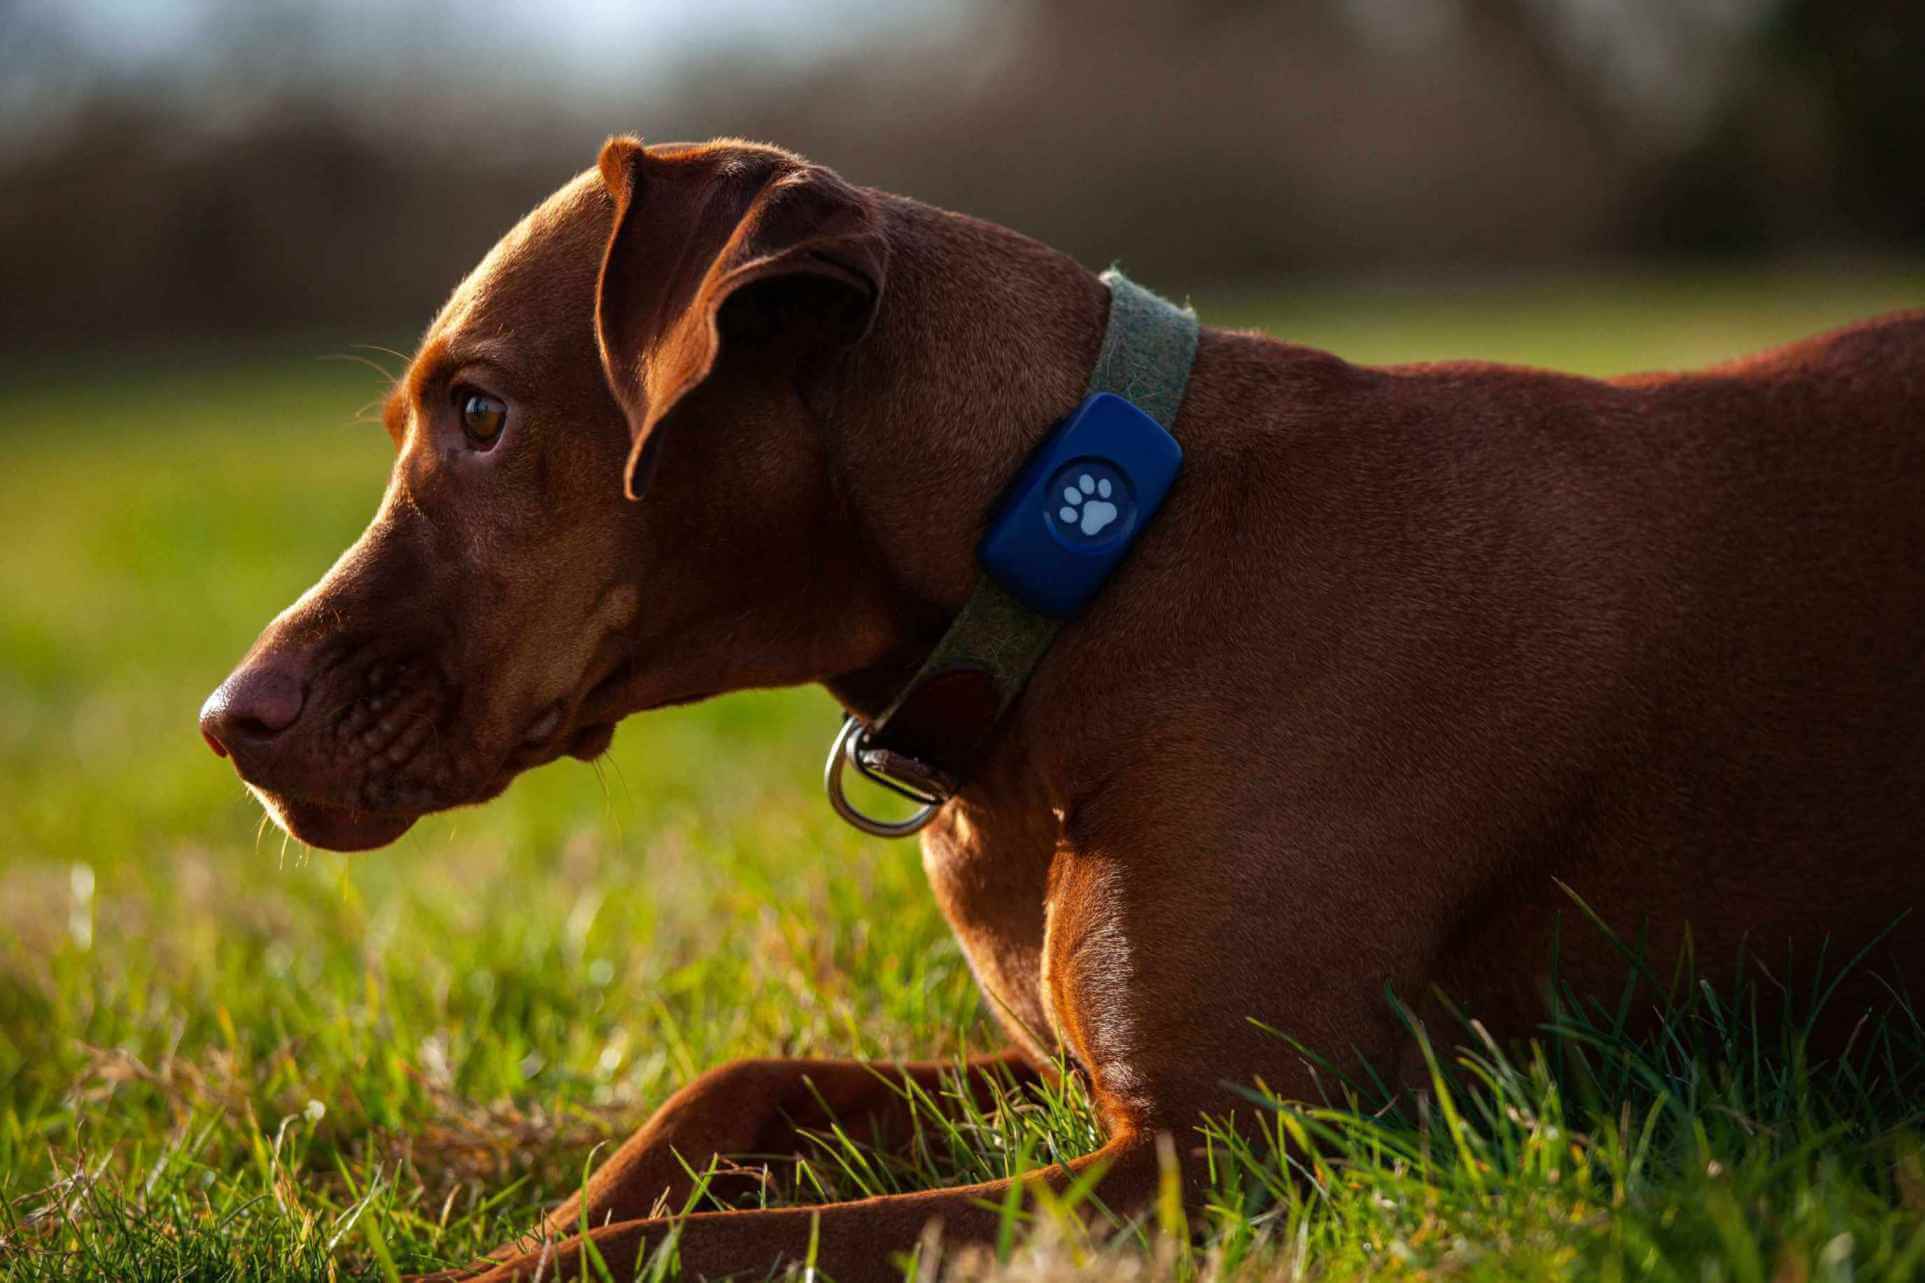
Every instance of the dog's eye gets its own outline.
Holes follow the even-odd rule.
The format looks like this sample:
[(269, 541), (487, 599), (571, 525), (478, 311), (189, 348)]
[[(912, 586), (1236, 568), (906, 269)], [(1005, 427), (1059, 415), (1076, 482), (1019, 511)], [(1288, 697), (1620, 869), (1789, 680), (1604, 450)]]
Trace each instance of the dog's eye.
[(499, 437), (505, 424), (508, 410), (504, 402), (497, 398), (470, 388), (456, 388), (453, 397), (459, 412), (463, 430), (472, 443), (481, 448), (491, 448)]

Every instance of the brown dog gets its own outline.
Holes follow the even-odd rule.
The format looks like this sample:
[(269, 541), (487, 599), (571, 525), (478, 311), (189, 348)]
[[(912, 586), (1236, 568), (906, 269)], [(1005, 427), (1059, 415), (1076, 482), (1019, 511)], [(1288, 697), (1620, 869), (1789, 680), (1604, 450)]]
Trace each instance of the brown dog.
[[(1017, 1046), (997, 1062), (1029, 1071), (1062, 1049), (1086, 1075), (1106, 1126), (1104, 1201), (1135, 1208), (1156, 1182), (1155, 1138), (1236, 1103), (1228, 1085), (1260, 1077), (1288, 1095), (1314, 1090), (1299, 1056), (1250, 1021), (1393, 1068), (1409, 1053), (1382, 993), (1442, 990), (1512, 1032), (1537, 1019), (1563, 885), (1667, 958), (1690, 925), (1700, 971), (1714, 979), (1748, 946), (1773, 959), (1847, 955), (1888, 927), (1925, 883), (1925, 314), (1856, 327), (1701, 374), (1604, 381), (1472, 364), (1372, 370), (1256, 335), (1204, 330), (1175, 432), (1187, 459), (1168, 504), (1100, 597), (1056, 641), (971, 781), (923, 837), (929, 881)], [(1106, 287), (1076, 263), (1013, 232), (846, 183), (783, 152), (736, 142), (651, 149), (624, 138), (513, 230), (454, 293), (386, 409), (399, 457), (377, 519), (319, 585), (275, 622), (203, 711), (203, 728), (292, 834), (327, 848), (377, 847), (427, 811), (488, 799), (530, 765), (599, 752), (626, 713), (740, 688), (822, 681), (856, 713), (873, 717), (905, 681), (971, 590), (984, 514), (1040, 437), (1080, 400), (1106, 324)], [(586, 1214), (602, 1254), (619, 1273), (661, 1235), (690, 1185), (677, 1156), (783, 1151), (828, 1107), (889, 1137), (901, 1102), (863, 1065), (774, 1061), (723, 1066), (679, 1092), (591, 1181)], [(952, 1241), (991, 1232), (994, 1185), (820, 1208), (823, 1268), (840, 1280), (881, 1277), (934, 1217)], [(811, 1210), (698, 1214), (685, 1221), (681, 1257), (692, 1273), (757, 1272), (806, 1248)], [(1560, 977), (1596, 991), (1622, 982), (1625, 964), (1599, 932), (1564, 930)], [(1925, 962), (1919, 931), (1900, 928), (1873, 957), (1888, 978)], [(583, 1215), (573, 1199), (549, 1223), (562, 1237)], [(532, 1256), (502, 1262), (491, 1279), (532, 1273)]]

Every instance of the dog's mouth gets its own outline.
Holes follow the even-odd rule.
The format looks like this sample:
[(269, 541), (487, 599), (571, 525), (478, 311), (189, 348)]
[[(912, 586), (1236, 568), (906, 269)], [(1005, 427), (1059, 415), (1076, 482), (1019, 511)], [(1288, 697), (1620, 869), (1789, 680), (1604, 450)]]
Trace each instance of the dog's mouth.
[(497, 797), (523, 772), (565, 756), (593, 762), (609, 749), (621, 712), (620, 691), (634, 673), (631, 661), (617, 660), (581, 696), (560, 698), (537, 711), (491, 769), (475, 770), (490, 754), (464, 734), (457, 700), (439, 690), (389, 695), (383, 683), (356, 681), (355, 690), (366, 684), (374, 694), (343, 703), (322, 725), (335, 728), (330, 752), (322, 753), (311, 740), (293, 739), (251, 745), (238, 740), (233, 766), (282, 829), (309, 846), (344, 852), (368, 850), (392, 843), (424, 815)]
[(592, 761), (600, 757), (610, 747), (615, 729), (614, 722), (595, 722), (579, 727), (569, 738), (565, 751), (568, 755), (583, 761)]
[(518, 747), (506, 764), (508, 779), (522, 771), (563, 756), (591, 762), (606, 752), (613, 738), (617, 717), (609, 715), (621, 687), (633, 673), (632, 661), (618, 660), (576, 700), (560, 699), (546, 706), (523, 731)]
[(556, 702), (540, 713), (522, 735), (519, 747), (506, 764), (508, 779), (522, 771), (563, 756), (571, 756), (584, 761), (592, 761), (606, 751), (612, 739), (615, 723), (611, 720), (595, 720), (579, 721), (564, 731), (565, 707), (563, 702)]
[(608, 750), (614, 734), (617, 718), (605, 712), (615, 707), (621, 690), (634, 674), (635, 666), (632, 658), (622, 658), (591, 686), (580, 702), (577, 713), (578, 723), (567, 739), (564, 753), (583, 761), (593, 761)]

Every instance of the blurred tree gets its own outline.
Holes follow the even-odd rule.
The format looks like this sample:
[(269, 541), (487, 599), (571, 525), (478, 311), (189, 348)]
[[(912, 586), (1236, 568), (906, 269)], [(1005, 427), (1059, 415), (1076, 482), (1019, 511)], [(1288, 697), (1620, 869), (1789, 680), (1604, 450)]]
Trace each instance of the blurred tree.
[(1925, 247), (1925, 6), (1906, 0), (1861, 0), (1846, 5), (1819, 0), (1787, 0), (1770, 8), (1750, 34), (1740, 65), (1699, 136), (1657, 178), (1635, 243), (1646, 250), (1676, 254), (1751, 254), (1823, 246), (1917, 250)]
[(1766, 27), (1765, 46), (1786, 77), (1798, 77), (1822, 105), (1820, 119), (1838, 213), (1851, 224), (1868, 232), (1902, 236), (1916, 243), (1925, 236), (1925, 6), (1914, 0), (1860, 0), (1847, 4), (1817, 0), (1791, 0)]
[(456, 0), (416, 0), (347, 11), (284, 0), (179, 0), (166, 40), (138, 40), (101, 12), (54, 0), (0, 0), (0, 337), (19, 349), (296, 329), (370, 339), (417, 327), (460, 273), (535, 199), (590, 161), (603, 135), (634, 128), (655, 141), (730, 133), (784, 142), (867, 182), (1019, 227), (1098, 265), (1116, 259), (1168, 289), (1296, 274), (1510, 269), (1627, 253), (1754, 254), (1832, 247), (1918, 249), (1925, 229), (1925, 5), (1915, 0), (1425, 0), (948, 0), (926, 21), (792, 32), (793, 48), (742, 30), (668, 50), (598, 50), (595, 72), (517, 45), (527, 30), (478, 17)]

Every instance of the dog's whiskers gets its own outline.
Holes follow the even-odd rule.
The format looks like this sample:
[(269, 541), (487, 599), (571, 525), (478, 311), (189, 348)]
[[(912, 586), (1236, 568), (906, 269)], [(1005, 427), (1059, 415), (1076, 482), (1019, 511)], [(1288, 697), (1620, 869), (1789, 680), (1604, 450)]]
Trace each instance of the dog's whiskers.
[(348, 345), (353, 348), (376, 352), (394, 357), (402, 362), (404, 366), (409, 362), (410, 358), (407, 354), (383, 345), (368, 343), (355, 343)]
[[(634, 804), (632, 793), (618, 762), (614, 757), (611, 749), (606, 749), (595, 759), (598, 769), (601, 762), (606, 762), (614, 772), (623, 789), (625, 805), (632, 810)], [(612, 812), (611, 817), (617, 830), (618, 846), (625, 846), (625, 831), (621, 823), (619, 812)]]
[(357, 353), (333, 353), (320, 355), (317, 359), (327, 361), (341, 361), (350, 362), (364, 366), (380, 375), (392, 389), (399, 381), (399, 376), (374, 360)]

